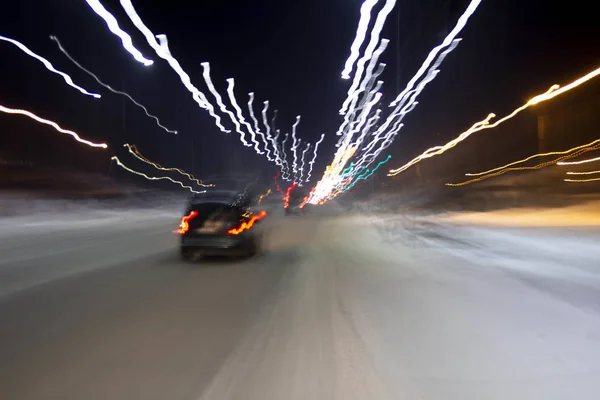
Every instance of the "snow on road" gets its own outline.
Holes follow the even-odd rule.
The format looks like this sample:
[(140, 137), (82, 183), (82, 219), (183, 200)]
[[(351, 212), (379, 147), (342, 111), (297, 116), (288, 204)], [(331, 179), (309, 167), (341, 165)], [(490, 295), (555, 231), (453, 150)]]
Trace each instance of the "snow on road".
[(449, 399), (464, 400), (499, 399), (556, 400), (568, 398), (596, 399), (600, 389), (600, 282), (596, 264), (599, 257), (597, 242), (588, 231), (574, 237), (559, 231), (485, 231), (477, 227), (468, 233), (430, 224), (421, 227), (421, 231), (400, 234), (419, 236), (419, 240), (384, 242), (378, 227), (367, 217), (330, 219), (314, 230), (313, 240), (305, 250), (304, 257), (280, 294), (256, 322), (252, 332), (221, 370), (201, 399), (299, 399), (312, 398), (335, 399)]
[[(103, 393), (101, 389), (109, 387), (112, 398), (126, 392), (133, 399), (136, 393), (172, 393), (174, 399), (205, 400), (274, 400), (287, 399), (362, 400), (494, 400), (517, 399), (530, 400), (597, 399), (600, 388), (600, 296), (598, 232), (589, 228), (515, 228), (452, 224), (404, 215), (384, 216), (317, 216), (302, 218), (272, 217), (267, 244), (267, 257), (244, 263), (183, 269), (178, 260), (167, 257), (176, 245), (168, 235), (153, 234), (147, 247), (138, 246), (148, 240), (142, 235), (146, 228), (158, 229), (157, 222), (118, 225), (116, 239), (130, 237), (137, 250), (128, 255), (146, 258), (152, 267), (130, 267), (114, 253), (111, 264), (127, 271), (128, 285), (111, 293), (116, 312), (98, 315), (102, 333), (85, 340), (98, 346), (114, 343), (124, 349), (107, 360), (116, 365), (140, 365), (135, 371), (120, 370), (119, 386), (109, 385), (110, 373), (87, 366), (92, 375), (78, 374), (77, 390), (72, 391), (67, 377), (87, 364), (86, 354), (96, 354), (83, 346), (75, 352), (58, 335), (54, 345), (75, 357), (60, 357), (65, 385), (52, 386), (61, 399), (78, 398), (78, 393)], [(233, 337), (238, 338), (224, 358), (193, 359), (181, 356), (211, 343), (226, 349)], [(74, 255), (118, 247), (119, 240), (78, 252), (56, 255), (52, 267), (65, 262), (86, 264)], [(259, 306), (246, 328), (232, 322), (248, 306), (244, 293), (251, 293)], [(136, 321), (133, 332), (145, 331), (153, 348), (128, 336), (132, 319)], [(70, 320), (69, 305), (53, 308), (51, 321)], [(140, 362), (162, 345), (168, 349), (159, 363)], [(197, 340), (174, 340), (189, 329), (203, 336)], [(151, 321), (166, 321), (175, 309), (180, 317), (162, 328)], [(116, 272), (99, 270), (94, 278), (109, 281)], [(152, 387), (170, 382), (165, 376), (180, 376), (176, 387)], [(126, 314), (144, 304), (155, 304), (141, 315)], [(27, 321), (41, 332), (60, 328)], [(71, 285), (82, 291), (89, 282), (82, 277)], [(82, 238), (73, 236), (74, 247), (87, 243)], [(93, 233), (110, 235), (110, 225)], [(191, 305), (190, 299), (201, 295), (202, 304)], [(205, 378), (190, 382), (196, 370)], [(162, 287), (163, 275), (169, 276), (169, 287)], [(264, 279), (270, 281), (269, 290), (260, 289)], [(46, 376), (42, 367), (36, 367), (36, 376)], [(147, 251), (152, 248), (163, 252), (157, 257)], [(235, 335), (224, 335), (230, 327), (236, 327)], [(14, 394), (30, 390), (12, 386)], [(239, 292), (226, 292), (226, 287), (237, 287)], [(88, 296), (86, 301), (107, 301)], [(26, 359), (18, 360), (25, 369)]]

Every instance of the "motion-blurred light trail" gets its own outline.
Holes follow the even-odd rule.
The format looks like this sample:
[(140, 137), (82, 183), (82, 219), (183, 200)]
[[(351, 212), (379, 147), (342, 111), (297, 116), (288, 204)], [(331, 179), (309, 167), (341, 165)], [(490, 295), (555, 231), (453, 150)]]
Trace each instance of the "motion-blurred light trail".
[(147, 116), (155, 121), (158, 126), (162, 129), (169, 133), (175, 134), (179, 133), (175, 130), (168, 129), (168, 128), (161, 124), (160, 120), (155, 116), (149, 113), (146, 107), (141, 104), (135, 100), (132, 96), (125, 92), (117, 90), (106, 84), (101, 81), (98, 76), (93, 73), (84, 67), (71, 56), (62, 45), (59, 40), (56, 36), (50, 36), (50, 39), (56, 43), (60, 51), (73, 63), (80, 69), (92, 77), (96, 82), (110, 91), (116, 94), (124, 96), (130, 100), (133, 104), (142, 109)]
[(266, 210), (262, 210), (261, 212), (257, 214), (252, 216), (249, 221), (245, 222), (242, 222), (240, 226), (237, 228), (230, 229), (227, 233), (233, 235), (238, 235), (243, 232), (252, 228), (256, 221), (257, 221), (265, 217), (267, 214)]
[(352, 183), (344, 187), (341, 191), (341, 193), (345, 192), (351, 189), (361, 180), (366, 180), (370, 178), (380, 167), (386, 163), (391, 159), (391, 155), (388, 155), (385, 159), (379, 162), (372, 170), (366, 169), (360, 176), (356, 177)]
[(585, 175), (600, 174), (600, 170), (596, 170), (598, 171), (579, 172), (567, 172), (567, 175)]
[(258, 204), (260, 205), (262, 202), (263, 198), (268, 197), (272, 192), (271, 188), (270, 190), (269, 188), (266, 193), (260, 195), (259, 197)]
[(559, 162), (557, 165), (578, 165), (592, 162), (599, 161), (600, 161), (600, 157), (595, 157), (597, 158), (588, 159), (579, 161), (563, 162)]
[(81, 138), (76, 132), (62, 128), (58, 124), (54, 122), (40, 117), (28, 111), (20, 109), (14, 109), (6, 107), (0, 105), (0, 112), (11, 114), (24, 115), (40, 123), (51, 126), (57, 131), (71, 136), (77, 141), (88, 146), (96, 148), (101, 148), (106, 149), (108, 146), (104, 143), (95, 143)]
[(170, 66), (179, 76), (182, 83), (191, 94), (194, 100), (202, 108), (208, 111), (210, 116), (214, 119), (217, 127), (224, 133), (230, 133), (221, 123), (220, 117), (214, 112), (214, 108), (203, 93), (191, 83), (191, 78), (183, 69), (177, 60), (172, 55), (169, 49), (166, 35), (156, 35), (146, 26), (137, 13), (130, 0), (121, 0), (120, 4), (132, 22), (136, 27), (145, 37), (148, 43), (155, 51), (158, 56), (168, 62)]
[(236, 119), (235, 114), (226, 107), (221, 96), (216, 89), (212, 81), (210, 74), (210, 62), (204, 62), (200, 64), (203, 68), (203, 77), (208, 88), (211, 93), (215, 98), (221, 112), (227, 114), (234, 125), (236, 130), (236, 132), (240, 132), (241, 127), (238, 120)]
[(472, 0), (466, 10), (461, 16), (453, 29), (446, 37), (441, 44), (432, 49), (424, 62), (418, 71), (409, 82), (406, 87), (389, 106), (394, 107), (407, 96), (417, 82), (429, 68), (431, 64), (436, 58), (438, 53), (444, 48), (451, 45), (457, 36), (466, 25), (468, 21), (480, 4), (482, 0)]
[[(263, 101), (263, 108), (261, 112), (262, 121), (266, 129), (266, 138), (275, 149), (276, 145), (272, 142), (274, 142), (273, 138), (270, 133), (271, 129), (269, 125), (267, 117), (267, 113), (269, 108), (269, 101)], [(271, 151), (269, 147), (265, 146), (267, 160), (274, 162), (279, 165), (277, 158), (271, 158)], [(275, 151), (274, 154), (275, 156)]]
[[(193, 96), (194, 100), (203, 108), (206, 109), (209, 114), (215, 121), (215, 125), (224, 133), (231, 133), (221, 124), (221, 117), (215, 113), (214, 106), (209, 102), (204, 93), (200, 91), (192, 85), (190, 80), (190, 86), (194, 89)], [(170, 52), (168, 44), (168, 40), (166, 35), (157, 35), (156, 37), (160, 45), (163, 54), (169, 58), (169, 60), (174, 60)]]
[(582, 183), (591, 182), (600, 181), (600, 178), (593, 178), (589, 179), (564, 179), (565, 182), (578, 183)]
[[(359, 163), (369, 165), (379, 156), (379, 154), (393, 143), (395, 137), (404, 125), (402, 122), (406, 115), (412, 111), (418, 103), (417, 99), (420, 94), (429, 83), (435, 79), (440, 71), (438, 68), (442, 63), (449, 53), (453, 51), (459, 43), (461, 39), (454, 39), (449, 47), (440, 54), (433, 65), (429, 67), (426, 75), (417, 85), (415, 89), (412, 89), (396, 107), (386, 120), (377, 130), (374, 134), (374, 138), (370, 142), (363, 150), (363, 155)], [(379, 148), (375, 146), (380, 142)]]
[(304, 175), (304, 171), (306, 158), (306, 154), (310, 148), (311, 144), (309, 143), (308, 142), (304, 150), (302, 151), (301, 156), (301, 164), (299, 170), (299, 186), (302, 186), (304, 182), (303, 179)]
[(321, 142), (324, 140), (325, 134), (322, 134), (319, 140), (315, 143), (312, 160), (309, 163), (309, 169), (306, 180), (304, 181), (308, 182), (310, 181), (311, 175), (315, 161), (316, 161), (318, 148)]
[(286, 208), (286, 210), (289, 206), (291, 191), (296, 188), (297, 184), (298, 183), (294, 182), (286, 189), (286, 193), (283, 200), (284, 200), (284, 208)]
[(84, 95), (90, 96), (96, 98), (101, 98), (101, 95), (96, 93), (92, 93), (79, 86), (75, 84), (70, 76), (63, 72), (56, 69), (49, 61), (44, 58), (33, 52), (23, 44), (13, 39), (0, 35), (0, 40), (8, 42), (14, 45), (28, 55), (34, 58), (43, 63), (46, 68), (50, 71), (61, 76), (68, 85), (74, 88)]
[(360, 48), (361, 48), (366, 36), (367, 30), (369, 26), (371, 18), (371, 12), (373, 8), (378, 2), (380, 0), (365, 0), (362, 5), (360, 11), (360, 18), (355, 38), (351, 46), (351, 53), (348, 59), (346, 60), (344, 69), (341, 75), (342, 79), (350, 79), (350, 73), (352, 72), (354, 65), (360, 54)]
[(135, 60), (146, 66), (152, 65), (153, 61), (144, 57), (140, 51), (134, 47), (130, 35), (125, 32), (120, 28), (116, 19), (111, 13), (107, 11), (99, 0), (86, 0), (86, 1), (96, 14), (100, 16), (105, 22), (110, 31), (114, 34), (119, 37), (125, 50), (131, 54)]
[(282, 165), (283, 165), (282, 172), (282, 179), (289, 181), (290, 179), (290, 174), (289, 165), (287, 161), (287, 156), (286, 149), (285, 145), (289, 138), (289, 133), (286, 133), (284, 139), (281, 143)]
[(148, 180), (152, 181), (161, 180), (168, 180), (176, 184), (177, 184), (195, 194), (206, 193), (206, 190), (202, 191), (198, 191), (194, 190), (191, 186), (185, 186), (182, 182), (174, 180), (172, 178), (164, 176), (165, 177), (152, 177), (142, 173), (134, 170), (126, 166), (119, 160), (117, 156), (113, 156), (110, 160), (114, 160), (117, 164), (119, 166), (127, 171), (136, 175), (141, 176)]
[(165, 60), (178, 75), (182, 83), (191, 94), (201, 108), (207, 109), (206, 102), (202, 99), (203, 95), (191, 82), (191, 79), (188, 74), (184, 71), (178, 61), (173, 57), (168, 49), (158, 42), (158, 37), (146, 26), (137, 13), (130, 0), (121, 0), (120, 3), (122, 7), (134, 25), (144, 36), (149, 45), (151, 46), (159, 57)]
[(284, 195), (285, 195), (284, 191), (283, 190), (280, 186), (277, 180), (281, 175), (281, 170), (278, 170), (275, 176), (274, 175), (274, 180), (275, 186), (277, 191)]
[[(600, 143), (600, 138), (599, 140), (583, 145), (572, 148), (568, 150), (543, 153), (536, 154), (523, 159), (512, 162), (503, 166), (491, 169), (483, 172), (475, 173), (470, 173), (464, 174), (467, 176), (480, 176), (495, 172), (503, 169), (511, 167), (515, 165), (523, 163), (535, 158), (557, 155), (569, 154), (575, 151), (586, 148), (597, 143)], [(556, 165), (567, 165), (571, 163), (562, 163), (560, 162)]]
[(275, 160), (276, 165), (282, 168), (284, 167), (282, 158), (281, 157), (279, 149), (278, 140), (281, 131), (277, 130), (275, 136), (274, 136), (272, 141)]
[[(254, 123), (254, 128), (257, 135), (260, 135), (264, 146), (265, 151), (269, 150), (268, 149), (268, 145), (267, 140), (265, 136), (260, 129), (258, 120), (255, 115), (253, 107), (254, 97), (254, 93), (250, 91), (249, 96), (248, 107), (250, 116)], [(256, 150), (259, 151), (258, 146), (257, 144)]]
[(417, 157), (401, 167), (389, 171), (388, 176), (394, 176), (405, 170), (424, 159), (432, 157), (441, 154), (454, 147), (474, 133), (487, 129), (491, 129), (514, 117), (521, 112), (534, 105), (550, 100), (559, 95), (567, 92), (575, 88), (600, 75), (600, 67), (581, 77), (561, 88), (559, 85), (553, 85), (545, 92), (534, 97), (523, 105), (517, 108), (511, 113), (491, 124), (490, 120), (496, 116), (494, 113), (490, 113), (484, 120), (477, 122), (466, 131), (462, 133), (456, 138), (442, 146), (436, 146), (429, 149)]
[(380, 11), (373, 26), (369, 43), (366, 48), (363, 57), (358, 62), (356, 71), (353, 82), (348, 92), (348, 96), (342, 107), (339, 111), (341, 115), (345, 114), (348, 106), (353, 96), (361, 81), (365, 66), (365, 65), (372, 57), (377, 45), (380, 41), (380, 35), (388, 16), (395, 6), (397, 0), (387, 0), (384, 6)]
[[(360, 105), (358, 109), (356, 107), (360, 94), (370, 90), (366, 87), (371, 87), (377, 77), (383, 73), (386, 65), (385, 63), (378, 63), (379, 58), (386, 48), (390, 41), (387, 39), (382, 39), (379, 46), (375, 52), (374, 52), (366, 69), (364, 79), (349, 91), (348, 95), (344, 102), (340, 111), (340, 114), (345, 114), (344, 122), (341, 125), (337, 132), (337, 136), (342, 135), (344, 129), (351, 121), (357, 111), (360, 110)], [(374, 69), (378, 66), (377, 70)]]
[(600, 149), (600, 140), (597, 140), (586, 145), (590, 147), (580, 149), (571, 154), (564, 155), (556, 159), (528, 167), (513, 167), (504, 169), (466, 181), (454, 184), (447, 183), (446, 186), (457, 187), (475, 183), (504, 174), (508, 172), (517, 171), (521, 171), (536, 170), (557, 164), (562, 161), (577, 157), (587, 152)]
[(189, 179), (194, 182), (198, 185), (202, 187), (214, 187), (214, 185), (206, 185), (200, 180), (196, 178), (192, 175), (178, 168), (172, 168), (164, 167), (157, 163), (153, 162), (141, 154), (135, 145), (125, 144), (124, 145), (128, 150), (130, 154), (131, 154), (139, 160), (154, 167), (156, 169), (170, 172), (173, 171), (185, 176)]
[(297, 116), (292, 128), (292, 144), (291, 151), (292, 149), (293, 159), (292, 170), (294, 177), (295, 181), (297, 177), (298, 167), (298, 162), (297, 149), (300, 144), (300, 142), (297, 137), (297, 127), (299, 124), (302, 116)]
[[(237, 118), (241, 124), (244, 124), (247, 128), (251, 135), (251, 139), (255, 144), (255, 151), (259, 154), (265, 154), (258, 149), (258, 141), (256, 141), (256, 136), (250, 124), (244, 118), (242, 110), (237, 102), (234, 91), (235, 83), (234, 78), (228, 78), (227, 80), (228, 84), (227, 91), (229, 99), (237, 114)], [(240, 134), (240, 139), (244, 145), (248, 147), (253, 147), (245, 138), (245, 133), (241, 129), (237, 131)]]

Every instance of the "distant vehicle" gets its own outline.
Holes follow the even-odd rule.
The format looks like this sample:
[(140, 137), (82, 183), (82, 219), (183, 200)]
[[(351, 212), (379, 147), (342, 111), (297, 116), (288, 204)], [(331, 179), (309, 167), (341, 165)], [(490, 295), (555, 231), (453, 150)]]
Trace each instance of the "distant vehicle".
[(299, 187), (297, 187), (289, 192), (289, 198), (284, 198), (284, 206), (286, 215), (304, 215), (305, 211), (306, 199), (310, 193)]
[(206, 256), (252, 256), (260, 252), (261, 247), (262, 233), (260, 222), (267, 214), (265, 210), (259, 211), (252, 210), (252, 200), (247, 194), (232, 192), (216, 191), (193, 197), (190, 201), (179, 227), (175, 232), (181, 235), (181, 256), (183, 260), (189, 261)]

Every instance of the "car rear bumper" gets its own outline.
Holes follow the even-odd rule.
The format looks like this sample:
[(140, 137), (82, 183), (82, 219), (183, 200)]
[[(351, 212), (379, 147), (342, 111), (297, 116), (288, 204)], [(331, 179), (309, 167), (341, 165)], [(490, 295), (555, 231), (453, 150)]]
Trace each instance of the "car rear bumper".
[(218, 255), (245, 254), (250, 252), (256, 247), (256, 238), (250, 235), (204, 235), (190, 234), (181, 236), (181, 246), (183, 250), (194, 252), (200, 252), (207, 255)]

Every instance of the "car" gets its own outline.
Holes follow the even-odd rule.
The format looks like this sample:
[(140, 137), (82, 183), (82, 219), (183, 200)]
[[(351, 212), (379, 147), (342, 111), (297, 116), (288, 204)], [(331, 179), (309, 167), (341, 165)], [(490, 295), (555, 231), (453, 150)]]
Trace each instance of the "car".
[(196, 260), (204, 256), (252, 256), (260, 253), (263, 231), (260, 226), (260, 222), (268, 213), (264, 210), (258, 211), (252, 208), (251, 198), (244, 194), (240, 194), (233, 196), (220, 193), (213, 193), (205, 196), (195, 196), (189, 203), (178, 229), (174, 232), (180, 235), (180, 248), (181, 258), (186, 261)]

